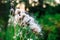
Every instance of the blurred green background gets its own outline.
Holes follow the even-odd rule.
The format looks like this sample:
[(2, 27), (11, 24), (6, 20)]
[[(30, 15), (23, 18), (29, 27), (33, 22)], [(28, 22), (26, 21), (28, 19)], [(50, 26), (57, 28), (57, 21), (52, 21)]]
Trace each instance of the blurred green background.
[[(10, 27), (7, 26), (8, 23), (9, 15), (10, 15), (10, 7), (12, 6), (10, 4), (11, 2), (14, 1), (14, 8), (16, 4), (18, 3), (16, 2), (17, 0), (0, 0), (0, 40), (29, 40), (29, 39), (33, 39), (33, 40), (59, 40), (60, 39), (60, 3), (59, 3), (60, 1), (59, 0), (55, 1), (55, 0), (38, 0), (38, 2), (34, 1), (31, 4), (29, 4), (28, 0), (20, 0), (26, 3), (26, 7), (29, 8), (29, 11), (28, 11), (30, 15), (33, 15), (35, 19), (37, 20), (40, 25), (42, 25), (42, 29), (44, 33), (44, 37), (43, 38), (40, 38), (40, 36), (35, 35), (29, 28), (24, 28), (24, 27), (23, 28), (20, 28), (17, 24), (17, 27), (14, 29), (13, 25), (11, 25)], [(14, 38), (14, 34), (16, 33), (17, 34), (20, 32), (18, 30), (20, 30), (23, 33), (15, 38)], [(38, 3), (38, 5), (35, 5), (36, 3)], [(58, 3), (57, 1), (59, 1)], [(33, 6), (32, 4), (34, 4)], [(32, 0), (31, 0), (32, 1)], [(29, 29), (29, 30), (28, 29)]]

